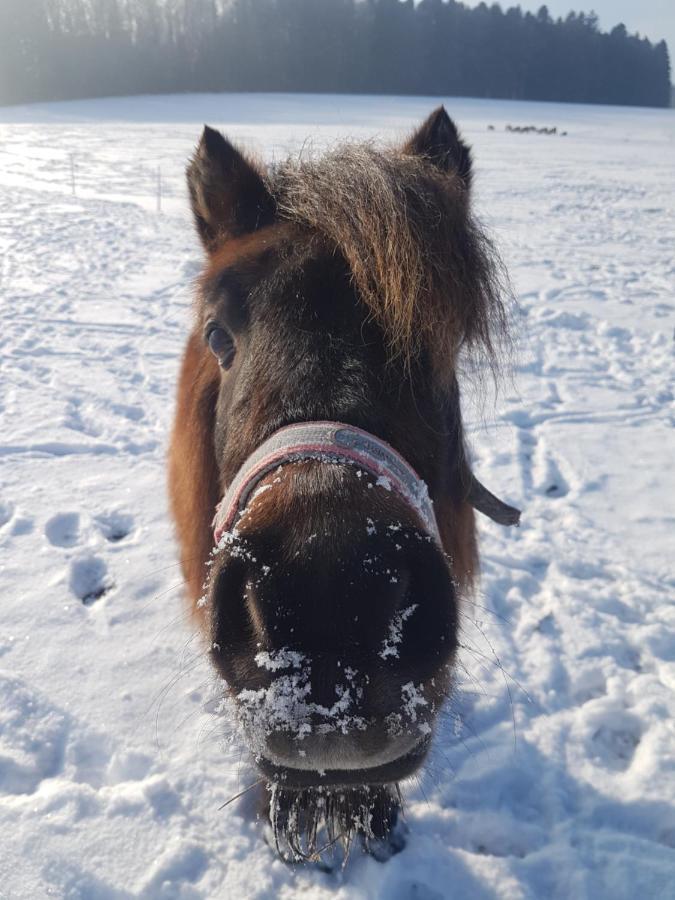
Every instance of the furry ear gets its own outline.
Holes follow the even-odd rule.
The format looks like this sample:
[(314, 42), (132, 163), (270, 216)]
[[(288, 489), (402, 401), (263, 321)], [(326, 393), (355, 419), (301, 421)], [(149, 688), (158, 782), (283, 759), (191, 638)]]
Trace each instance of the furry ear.
[(471, 182), (471, 156), (469, 148), (462, 142), (454, 122), (448, 115), (444, 107), (440, 106), (431, 114), (406, 143), (403, 148), (404, 152), (425, 157), (444, 172), (455, 171), (468, 189)]
[(205, 126), (200, 142), (187, 169), (187, 180), (193, 214), (198, 232), (207, 251), (211, 252), (220, 244), (230, 238), (253, 231), (270, 222), (274, 215), (274, 203), (258, 171), (220, 132)]

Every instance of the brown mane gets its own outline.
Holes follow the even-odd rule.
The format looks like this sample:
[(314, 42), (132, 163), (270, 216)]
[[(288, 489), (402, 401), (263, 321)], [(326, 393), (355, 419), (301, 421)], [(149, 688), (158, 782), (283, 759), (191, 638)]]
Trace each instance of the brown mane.
[(201, 616), (197, 601), (202, 594), (207, 573), (206, 564), (212, 548), (211, 519), (220, 495), (218, 471), (213, 442), (213, 424), (219, 379), (218, 367), (211, 355), (204, 350), (200, 332), (194, 331), (190, 336), (183, 358), (177, 393), (176, 415), (171, 442), (168, 462), (171, 506), (181, 550), (181, 563), (194, 615)]
[(442, 171), (426, 158), (400, 150), (380, 150), (369, 144), (347, 145), (316, 160), (288, 160), (270, 171), (267, 185), (275, 200), (279, 215), (327, 238), (345, 256), (362, 299), (387, 336), (392, 352), (409, 363), (422, 351), (427, 351), (441, 383), (448, 381), (461, 346), (483, 354), (492, 365), (497, 357), (497, 338), (506, 332), (506, 316), (501, 298), (506, 282), (503, 267), (492, 244), (469, 211), (467, 183), (456, 170)]

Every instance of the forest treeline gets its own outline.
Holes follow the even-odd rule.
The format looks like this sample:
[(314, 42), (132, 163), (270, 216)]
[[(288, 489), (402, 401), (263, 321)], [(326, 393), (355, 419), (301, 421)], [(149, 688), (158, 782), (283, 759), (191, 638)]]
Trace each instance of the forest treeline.
[(473, 9), (451, 0), (257, 0), (0, 0), (0, 104), (111, 95), (195, 91), (282, 91), (446, 95), (658, 106), (670, 105), (670, 67), (667, 45), (629, 34), (623, 24), (602, 33), (596, 15), (571, 12), (565, 19), (553, 19), (544, 5), (536, 14), (482, 3)]

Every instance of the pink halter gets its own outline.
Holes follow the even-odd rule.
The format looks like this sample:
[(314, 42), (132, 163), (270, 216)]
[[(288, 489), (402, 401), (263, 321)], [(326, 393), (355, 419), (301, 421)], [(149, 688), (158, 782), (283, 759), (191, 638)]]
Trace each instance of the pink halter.
[(398, 493), (420, 518), (427, 532), (441, 545), (441, 540), (433, 505), (425, 483), (403, 457), (387, 443), (374, 435), (356, 427), (332, 421), (318, 421), (294, 424), (280, 429), (258, 447), (248, 458), (238, 471), (217, 508), (213, 523), (215, 544), (219, 544), (223, 535), (235, 528), (255, 489), (262, 478), (281, 465), (302, 460), (313, 459), (332, 464), (353, 464), (373, 476), (380, 487)]

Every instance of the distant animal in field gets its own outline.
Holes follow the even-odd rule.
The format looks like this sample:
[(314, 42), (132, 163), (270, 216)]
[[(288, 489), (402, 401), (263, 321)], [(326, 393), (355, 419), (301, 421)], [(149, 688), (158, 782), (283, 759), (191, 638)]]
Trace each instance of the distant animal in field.
[[(555, 135), (559, 133), (558, 131), (557, 126), (549, 127), (544, 127), (546, 126), (539, 127), (531, 125), (527, 126), (513, 126), (508, 123), (505, 127), (506, 131), (514, 133), (533, 133), (547, 135)], [(564, 136), (568, 133), (564, 131), (559, 134)]]
[(287, 859), (316, 859), (327, 846), (358, 842), (381, 859), (403, 847), (399, 783), (424, 766), (442, 706), (453, 686), (460, 607), (479, 571), (474, 509), (504, 524), (516, 524), (519, 513), (486, 491), (472, 472), (463, 432), (458, 364), (469, 353), (493, 362), (506, 327), (499, 259), (471, 211), (472, 154), (442, 106), (399, 146), (345, 145), (313, 160), (301, 157), (265, 169), (208, 126), (186, 172), (192, 209), (205, 257), (180, 376), (169, 464), (171, 502), (191, 604), (250, 754), (265, 785), (266, 811), (278, 851)]

